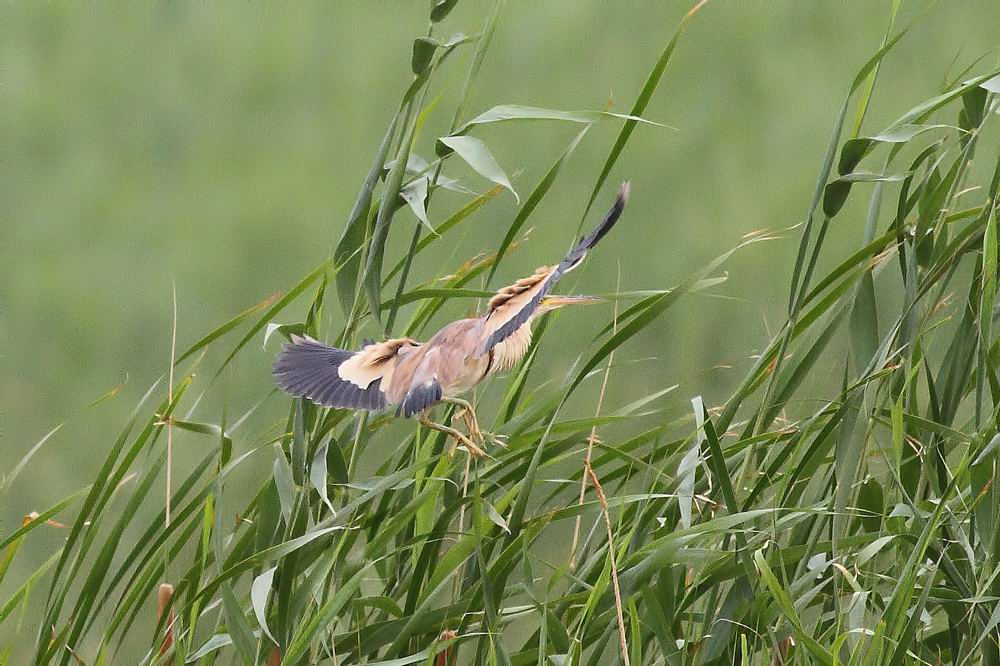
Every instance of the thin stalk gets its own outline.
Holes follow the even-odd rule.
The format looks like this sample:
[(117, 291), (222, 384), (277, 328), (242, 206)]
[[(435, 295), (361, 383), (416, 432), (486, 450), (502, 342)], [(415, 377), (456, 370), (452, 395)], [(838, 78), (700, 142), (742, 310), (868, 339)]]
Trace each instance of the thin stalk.
[[(166, 477), (165, 486), (165, 527), (169, 529), (171, 522), (172, 471), (173, 447), (173, 420), (172, 416), (167, 419)], [(170, 360), (168, 375), (168, 404), (173, 400), (174, 380), (174, 372), (176, 353), (177, 321), (177, 305), (176, 282), (172, 279), (172, 299), (173, 311)]]
[[(458, 126), (459, 120), (463, 115), (468, 104), (472, 83), (478, 73), (493, 36), (496, 22), (503, 0), (497, 0), (483, 30), (480, 43), (474, 56), (465, 80), (460, 100), (455, 110), (449, 126), (448, 135), (452, 134)], [(386, 322), (386, 333), (390, 333), (398, 311), (400, 297), (405, 289), (412, 263), (422, 232), (422, 222), (417, 219), (408, 252), (405, 258), (391, 309)], [(443, 159), (437, 161), (434, 173), (428, 187), (425, 209), (429, 208), (432, 197), (443, 167)], [(426, 95), (426, 86), (423, 93)]]
[[(578, 506), (584, 503), (587, 481), (587, 471), (591, 469), (593, 447), (598, 438), (596, 425), (593, 425), (587, 441), (587, 447), (585, 455), (578, 500)], [(609, 355), (603, 378), (594, 416), (599, 418), (604, 400), (608, 381), (614, 357), (614, 350)], [(571, 571), (576, 569), (576, 560), (582, 516), (577, 514), (575, 521), (570, 553), (569, 564)], [(618, 312), (618, 303), (616, 299), (614, 307), (612, 335), (617, 334)], [(616, 286), (616, 292), (620, 292), (620, 264)]]
[(587, 473), (594, 487), (602, 512), (608, 537), (608, 552), (611, 568), (611, 573), (619, 635), (619, 639), (623, 662), (626, 666), (630, 666), (630, 662), (622, 606), (621, 592), (619, 585), (613, 530), (610, 518), (608, 504), (599, 480), (592, 468), (588, 466)]

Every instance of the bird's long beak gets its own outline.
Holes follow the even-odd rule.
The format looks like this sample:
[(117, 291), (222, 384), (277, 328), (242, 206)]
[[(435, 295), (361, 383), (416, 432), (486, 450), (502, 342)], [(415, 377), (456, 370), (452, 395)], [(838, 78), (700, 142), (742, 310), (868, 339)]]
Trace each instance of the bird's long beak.
[(604, 299), (594, 296), (549, 295), (543, 298), (540, 307), (547, 311), (563, 307), (568, 305), (583, 304), (590, 304), (602, 302)]

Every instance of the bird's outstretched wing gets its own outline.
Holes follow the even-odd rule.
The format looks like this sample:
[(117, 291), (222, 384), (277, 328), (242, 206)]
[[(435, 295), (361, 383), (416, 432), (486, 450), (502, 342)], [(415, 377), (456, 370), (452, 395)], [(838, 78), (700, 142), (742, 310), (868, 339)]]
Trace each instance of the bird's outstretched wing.
[(292, 336), (292, 341), (284, 347), (273, 367), (272, 373), (278, 385), (293, 396), (306, 398), (321, 406), (378, 411), (386, 407), (385, 387), (389, 385), (400, 356), (420, 344), (407, 338), (392, 339), (379, 343), (367, 344), (358, 353), (329, 346), (309, 337)]
[(613, 206), (599, 225), (592, 231), (582, 238), (558, 265), (541, 267), (532, 275), (499, 290), (489, 301), (484, 341), (478, 352), (483, 355), (511, 336), (527, 323), (551, 288), (561, 277), (575, 268), (583, 261), (589, 250), (595, 246), (614, 225), (620, 217), (628, 198), (629, 186), (627, 181), (621, 186)]

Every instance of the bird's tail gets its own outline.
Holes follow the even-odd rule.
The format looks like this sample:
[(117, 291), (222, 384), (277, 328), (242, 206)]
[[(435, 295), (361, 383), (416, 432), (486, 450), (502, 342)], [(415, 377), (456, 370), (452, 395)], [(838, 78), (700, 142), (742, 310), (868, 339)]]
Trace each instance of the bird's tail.
[(557, 272), (564, 274), (572, 270), (582, 262), (589, 250), (593, 248), (610, 230), (620, 218), (628, 199), (630, 191), (630, 183), (627, 181), (622, 184), (612, 207), (599, 225), (588, 234), (582, 237), (576, 246), (571, 250), (560, 264)]

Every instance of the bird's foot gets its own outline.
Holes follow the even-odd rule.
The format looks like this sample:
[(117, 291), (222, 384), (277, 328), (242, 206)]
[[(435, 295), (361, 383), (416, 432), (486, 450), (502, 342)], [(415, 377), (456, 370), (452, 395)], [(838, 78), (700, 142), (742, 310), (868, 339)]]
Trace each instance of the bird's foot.
[(461, 418), (464, 422), (470, 438), (481, 443), (485, 442), (485, 438), (479, 426), (477, 418), (474, 411), (468, 407), (462, 406), (459, 410), (455, 412), (452, 418), (453, 423), (457, 419)]
[(474, 457), (488, 457), (485, 451), (468, 436), (451, 427), (431, 421), (425, 417), (421, 417), (420, 423), (429, 428), (446, 434), (455, 440), (455, 444), (450, 449), (448, 453), (449, 457), (454, 454), (454, 450), (457, 445), (461, 445)]
[(470, 439), (482, 445), (488, 442), (501, 447), (506, 448), (508, 436), (482, 431), (474, 411), (464, 406), (457, 410), (452, 417), (453, 422), (460, 418), (464, 420)]
[[(476, 458), (485, 458), (489, 456), (482, 448), (472, 441), (472, 439), (464, 435), (456, 436), (456, 443), (459, 443), (465, 447), (470, 455)], [(454, 446), (452, 452), (454, 451)]]
[(494, 433), (483, 433), (484, 437), (494, 444), (502, 448), (506, 448), (507, 444), (508, 436)]

